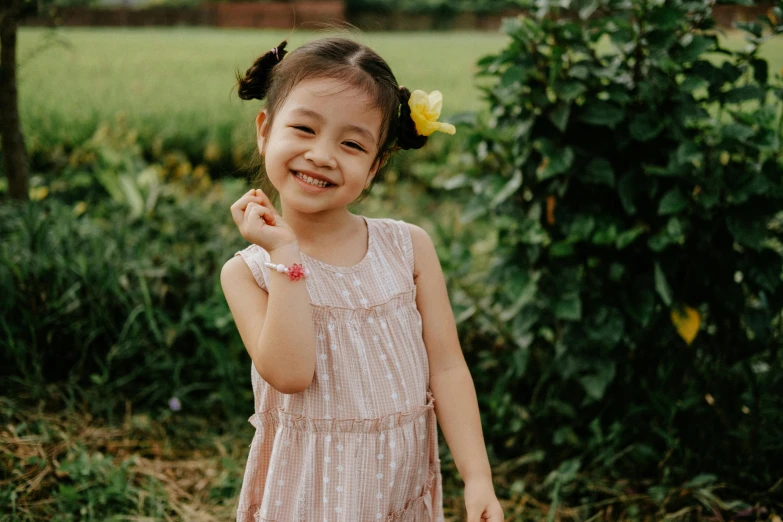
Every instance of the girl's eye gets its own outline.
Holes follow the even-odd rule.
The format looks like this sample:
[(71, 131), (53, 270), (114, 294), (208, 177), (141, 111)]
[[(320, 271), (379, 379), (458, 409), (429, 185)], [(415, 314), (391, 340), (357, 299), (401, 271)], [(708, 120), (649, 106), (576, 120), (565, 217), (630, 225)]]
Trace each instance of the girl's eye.
[(345, 142), (346, 145), (357, 150), (364, 152), (366, 150), (362, 147), (357, 143), (353, 142), (352, 142)]
[(300, 130), (304, 132), (310, 133), (314, 133), (312, 129), (306, 126), (293, 126), (294, 129)]

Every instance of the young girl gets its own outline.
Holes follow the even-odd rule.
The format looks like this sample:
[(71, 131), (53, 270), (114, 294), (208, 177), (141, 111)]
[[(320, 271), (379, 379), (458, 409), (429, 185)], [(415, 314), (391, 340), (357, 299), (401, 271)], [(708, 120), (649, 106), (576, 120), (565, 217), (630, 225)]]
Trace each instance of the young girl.
[(220, 275), (224, 293), (251, 360), (256, 413), (249, 420), (256, 427), (239, 500), (237, 521), (442, 521), (443, 513), (436, 416), (465, 484), (465, 499), (469, 522), (504, 520), (496, 497), (482, 433), (474, 385), (460, 348), (442, 271), (431, 240), (423, 229), (396, 220), (367, 218), (352, 214), (347, 207), (368, 189), (392, 151), (422, 147), (435, 129), (453, 133), (454, 127), (436, 121), (440, 111), (439, 92), (428, 95), (399, 86), (387, 63), (369, 48), (342, 37), (313, 41), (287, 54), (284, 42), (259, 58), (239, 81), (239, 96), (244, 99), (266, 99), (266, 107), (256, 117), (257, 141), (267, 179), (279, 194), (281, 215), (262, 191), (253, 188), (234, 203), (230, 211), (243, 237), (253, 243), (226, 262)]

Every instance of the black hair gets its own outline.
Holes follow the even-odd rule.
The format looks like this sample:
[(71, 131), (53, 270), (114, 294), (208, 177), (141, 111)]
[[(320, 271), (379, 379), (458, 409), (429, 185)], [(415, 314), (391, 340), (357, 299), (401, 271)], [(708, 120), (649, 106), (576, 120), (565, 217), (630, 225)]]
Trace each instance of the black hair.
[(367, 46), (343, 37), (327, 37), (306, 44), (289, 53), (285, 51), (286, 41), (257, 58), (253, 64), (244, 74), (236, 73), (239, 97), (246, 100), (255, 99), (266, 100), (267, 124), (271, 126), (272, 120), (290, 92), (302, 80), (312, 78), (329, 78), (341, 80), (366, 92), (381, 111), (382, 119), (377, 154), (373, 164), (382, 166), (393, 152), (400, 149), (419, 149), (427, 143), (427, 136), (418, 135), (408, 105), (411, 94), (407, 88), (400, 86), (386, 61)]

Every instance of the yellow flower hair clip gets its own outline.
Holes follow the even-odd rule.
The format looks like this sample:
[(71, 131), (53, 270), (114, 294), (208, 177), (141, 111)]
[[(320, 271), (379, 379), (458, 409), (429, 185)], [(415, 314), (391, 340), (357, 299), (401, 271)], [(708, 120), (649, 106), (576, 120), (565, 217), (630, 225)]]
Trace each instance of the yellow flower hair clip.
[(443, 132), (452, 135), (456, 133), (456, 128), (450, 124), (437, 121), (441, 112), (443, 97), (441, 92), (436, 90), (428, 94), (421, 90), (415, 90), (411, 94), (408, 104), (411, 111), (411, 118), (413, 119), (417, 133), (422, 136), (428, 136), (437, 131)]

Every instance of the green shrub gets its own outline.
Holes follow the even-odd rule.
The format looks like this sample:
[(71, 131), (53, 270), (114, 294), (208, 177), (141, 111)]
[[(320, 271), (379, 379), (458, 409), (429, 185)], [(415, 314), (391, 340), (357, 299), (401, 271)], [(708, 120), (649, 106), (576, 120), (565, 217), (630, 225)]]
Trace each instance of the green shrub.
[(219, 275), (221, 264), (244, 244), (227, 210), (234, 199), (222, 187), (241, 189), (241, 182), (212, 185), (205, 171), (176, 156), (168, 157), (163, 165), (145, 165), (132, 131), (109, 131), (106, 126), (70, 156), (71, 169), (49, 185), (32, 187), (33, 201), (23, 205), (5, 202), (0, 207), (0, 378), (14, 395), (47, 400), (48, 407), (76, 406), (106, 415), (124, 406), (126, 399), (139, 407), (168, 409), (168, 399), (176, 395), (185, 409), (221, 415), (246, 410), (251, 403), (249, 386), (235, 385), (248, 380), (249, 365), (220, 288)]
[(783, 32), (780, 3), (766, 20), (741, 24), (747, 35), (747, 47), (737, 52), (722, 48), (714, 31), (709, 2), (588, 0), (571, 4), (573, 11), (560, 11), (560, 2), (537, 1), (530, 17), (507, 18), (503, 29), (512, 39), (503, 52), (480, 60), (481, 72), (493, 81), (485, 91), (491, 108), (487, 123), (476, 125), (469, 139), (474, 155), (463, 174), (445, 180), (452, 187), (463, 187), (471, 199), (463, 211), (468, 235), (451, 237), (455, 264), (466, 264), (451, 294), (479, 390), (488, 385), (492, 392), (480, 396), (491, 450), (503, 460), (525, 454), (518, 465), (535, 472), (557, 470), (544, 482), (554, 497), (582, 502), (602, 494), (567, 487), (582, 469), (612, 480), (629, 479), (663, 506), (677, 506), (665, 492), (697, 475), (700, 485), (723, 481), (758, 492), (770, 487), (780, 475), (773, 463), (781, 453), (783, 378), (781, 355), (783, 180), (781, 176), (781, 81), (756, 51), (768, 32)]

